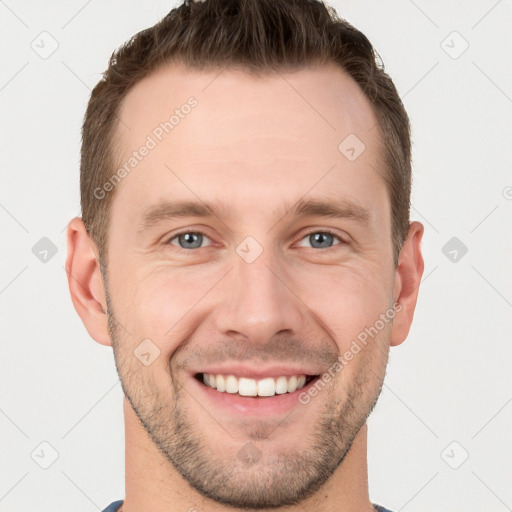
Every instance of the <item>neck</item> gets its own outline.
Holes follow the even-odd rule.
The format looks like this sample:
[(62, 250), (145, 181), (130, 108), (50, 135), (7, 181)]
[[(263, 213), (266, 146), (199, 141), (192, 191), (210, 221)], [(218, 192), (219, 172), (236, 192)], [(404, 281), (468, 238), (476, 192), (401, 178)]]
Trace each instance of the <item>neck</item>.
[[(160, 452), (147, 434), (128, 402), (124, 398), (125, 438), (125, 477), (126, 495), (121, 512), (179, 512), (187, 511), (204, 512), (237, 512), (239, 511), (205, 498), (193, 488), (188, 483), (175, 469)], [(367, 461), (367, 428), (366, 423), (357, 434), (352, 445), (343, 462), (327, 482), (312, 496), (298, 505), (272, 509), (272, 512), (302, 512), (307, 509), (322, 512), (374, 511), (368, 496)]]

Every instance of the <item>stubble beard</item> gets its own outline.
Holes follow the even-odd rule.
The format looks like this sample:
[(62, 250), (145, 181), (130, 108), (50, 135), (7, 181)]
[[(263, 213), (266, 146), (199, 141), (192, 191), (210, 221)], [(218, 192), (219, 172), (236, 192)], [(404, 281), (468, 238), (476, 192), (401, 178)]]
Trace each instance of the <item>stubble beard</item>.
[[(106, 289), (109, 325), (116, 366), (125, 396), (152, 441), (165, 458), (187, 482), (203, 496), (233, 509), (262, 510), (298, 504), (315, 494), (343, 462), (356, 436), (374, 407), (381, 392), (389, 348), (385, 340), (376, 341), (382, 346), (375, 348), (373, 357), (367, 358), (352, 382), (346, 382), (343, 400), (338, 399), (331, 388), (320, 391), (330, 397), (311, 432), (305, 433), (309, 440), (307, 450), (284, 452), (262, 449), (261, 459), (253, 462), (234, 457), (228, 460), (215, 452), (215, 447), (207, 445), (202, 432), (196, 427), (200, 423), (189, 416), (187, 404), (194, 401), (189, 392), (175, 380), (169, 367), (169, 380), (174, 393), (165, 393), (156, 385), (152, 374), (142, 371), (127, 340), (122, 340), (109, 296)], [(252, 434), (253, 439), (269, 437), (274, 431), (263, 423), (253, 427)], [(301, 410), (299, 414), (307, 414), (307, 410)], [(274, 429), (286, 428), (284, 424)]]

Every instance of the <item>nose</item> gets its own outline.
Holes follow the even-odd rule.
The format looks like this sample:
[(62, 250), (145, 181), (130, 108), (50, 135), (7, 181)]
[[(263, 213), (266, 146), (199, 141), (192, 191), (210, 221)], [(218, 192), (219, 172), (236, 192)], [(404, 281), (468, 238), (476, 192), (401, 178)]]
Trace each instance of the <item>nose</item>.
[(267, 249), (254, 261), (249, 263), (235, 253), (233, 260), (234, 267), (223, 284), (223, 292), (215, 310), (215, 320), (217, 332), (225, 336), (236, 336), (245, 338), (250, 343), (263, 345), (271, 340), (276, 334), (293, 336), (301, 330), (304, 319), (304, 313), (305, 305), (300, 301), (298, 290), (294, 290), (290, 273), (285, 267), (284, 262), (278, 262), (275, 256)]

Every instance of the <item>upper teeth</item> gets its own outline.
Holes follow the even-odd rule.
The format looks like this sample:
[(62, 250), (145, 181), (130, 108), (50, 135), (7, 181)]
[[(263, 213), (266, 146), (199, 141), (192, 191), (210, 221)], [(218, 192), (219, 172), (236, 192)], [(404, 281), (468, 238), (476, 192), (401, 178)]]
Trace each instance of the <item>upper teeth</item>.
[(234, 393), (238, 393), (243, 396), (260, 396), (269, 397), (278, 394), (290, 393), (302, 388), (306, 382), (306, 375), (301, 375), (288, 377), (282, 376), (275, 379), (270, 377), (259, 380), (248, 378), (238, 378), (232, 375), (214, 375), (203, 373), (203, 383), (221, 392)]

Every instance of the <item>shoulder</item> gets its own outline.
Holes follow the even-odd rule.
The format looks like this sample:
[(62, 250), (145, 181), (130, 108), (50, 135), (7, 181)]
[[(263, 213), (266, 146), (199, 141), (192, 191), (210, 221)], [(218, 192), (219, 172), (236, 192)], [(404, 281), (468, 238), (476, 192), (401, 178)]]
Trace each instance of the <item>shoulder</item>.
[(101, 512), (116, 512), (123, 502), (123, 500), (119, 500), (112, 503), (106, 508)]
[(392, 512), (392, 511), (382, 506), (376, 504), (372, 504), (374, 505), (374, 509), (378, 512)]

